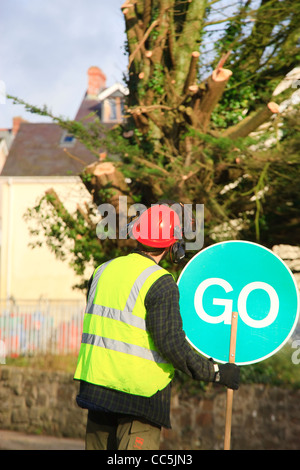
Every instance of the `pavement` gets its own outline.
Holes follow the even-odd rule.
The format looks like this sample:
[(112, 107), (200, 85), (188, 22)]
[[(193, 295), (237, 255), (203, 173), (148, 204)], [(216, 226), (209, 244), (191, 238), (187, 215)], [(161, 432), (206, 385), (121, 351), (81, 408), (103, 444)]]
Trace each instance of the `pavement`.
[(78, 439), (64, 438), (60, 438), (52, 436), (34, 435), (26, 434), (18, 432), (4, 430), (0, 430), (0, 450), (84, 450), (84, 440)]

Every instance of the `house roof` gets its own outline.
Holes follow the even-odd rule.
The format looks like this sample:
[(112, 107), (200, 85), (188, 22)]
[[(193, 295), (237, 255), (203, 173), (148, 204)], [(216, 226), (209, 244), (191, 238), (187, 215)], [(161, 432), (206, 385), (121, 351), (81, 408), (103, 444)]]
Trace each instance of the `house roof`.
[[(101, 107), (102, 103), (97, 99), (92, 99), (87, 97), (89, 96), (86, 94), (83, 99), (79, 108), (76, 115), (75, 120), (78, 121), (93, 113), (97, 113), (96, 114), (100, 119), (101, 115)], [(92, 117), (87, 119), (88, 122), (94, 119)]]
[(64, 143), (63, 139), (66, 133), (61, 127), (56, 124), (50, 123), (22, 123), (12, 145), (5, 164), (2, 171), (1, 176), (56, 176), (77, 175), (81, 172), (85, 165), (79, 161), (69, 156), (68, 153), (80, 159), (86, 164), (94, 162), (96, 158), (84, 145), (77, 141), (71, 147), (69, 143)]
[[(0, 176), (59, 176), (78, 175), (85, 166), (95, 161), (97, 157), (78, 141), (69, 142), (65, 131), (59, 125), (52, 123), (32, 123), (22, 122), (18, 132), (14, 139), (8, 156)], [(103, 100), (107, 97), (117, 93), (126, 94), (126, 90), (121, 84), (117, 84), (104, 90), (99, 94), (100, 98), (92, 98), (86, 93), (78, 110), (75, 120), (78, 121), (84, 119), (83, 123), (87, 123), (92, 121), (95, 117), (84, 118), (92, 113), (96, 113), (101, 119), (101, 109)], [(107, 128), (111, 128), (116, 123), (111, 123), (101, 124)], [(66, 136), (66, 142), (63, 141)], [(101, 96), (104, 91), (105, 95)]]

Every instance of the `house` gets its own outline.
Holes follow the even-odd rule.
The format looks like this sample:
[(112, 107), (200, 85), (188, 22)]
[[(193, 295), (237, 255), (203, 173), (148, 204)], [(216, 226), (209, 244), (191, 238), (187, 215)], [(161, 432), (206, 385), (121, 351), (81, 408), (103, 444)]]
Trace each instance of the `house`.
[(13, 120), (13, 127), (9, 129), (0, 129), (0, 175), (7, 158), (7, 157), (13, 141), (18, 132), (21, 122), (27, 122), (20, 117), (14, 117)]
[[(79, 174), (84, 166), (93, 162), (98, 158), (78, 141), (55, 123), (35, 123), (25, 122), (20, 119), (14, 124), (18, 125), (18, 132), (14, 134), (9, 150), (7, 144), (3, 145), (3, 150), (0, 154), (0, 300), (16, 299), (16, 301), (40, 299), (57, 300), (79, 300), (83, 298), (83, 293), (72, 288), (79, 281), (68, 264), (57, 259), (44, 242), (41, 247), (32, 249), (28, 245), (32, 241), (24, 214), (27, 210), (35, 205), (48, 189), (53, 188), (67, 208), (72, 211), (78, 203), (82, 204), (90, 199), (90, 195), (82, 183)], [(74, 120), (93, 119), (90, 113), (96, 113), (103, 125), (110, 127), (122, 121), (124, 101), (128, 89), (118, 83), (106, 88), (106, 77), (99, 67), (89, 67), (88, 72), (88, 87)], [(0, 132), (0, 146), (3, 139)]]

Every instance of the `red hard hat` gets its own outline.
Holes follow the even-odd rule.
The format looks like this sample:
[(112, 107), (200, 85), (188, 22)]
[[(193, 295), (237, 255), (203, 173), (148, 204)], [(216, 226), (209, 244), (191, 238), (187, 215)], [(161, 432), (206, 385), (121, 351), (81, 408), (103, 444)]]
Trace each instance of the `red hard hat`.
[(181, 238), (181, 226), (178, 214), (167, 206), (163, 204), (157, 204), (143, 212), (133, 225), (132, 232), (133, 237), (139, 242), (144, 245), (157, 248), (166, 248), (172, 246), (177, 240)]

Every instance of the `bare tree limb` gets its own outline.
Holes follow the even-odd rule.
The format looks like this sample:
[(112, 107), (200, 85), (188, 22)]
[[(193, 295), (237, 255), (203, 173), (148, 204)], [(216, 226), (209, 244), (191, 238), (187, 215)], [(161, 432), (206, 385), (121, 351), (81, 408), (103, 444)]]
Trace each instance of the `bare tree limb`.
[(274, 114), (276, 114), (279, 112), (279, 108), (277, 104), (271, 101), (268, 105), (263, 107), (253, 114), (247, 117), (234, 126), (231, 127), (225, 131), (222, 135), (231, 139), (236, 139), (241, 137), (245, 137), (256, 129)]
[(129, 57), (128, 68), (129, 69), (137, 53), (141, 48), (142, 47), (149, 36), (151, 32), (158, 24), (158, 20), (155, 20), (150, 26), (146, 32), (145, 33), (142, 39), (136, 48), (133, 52)]

